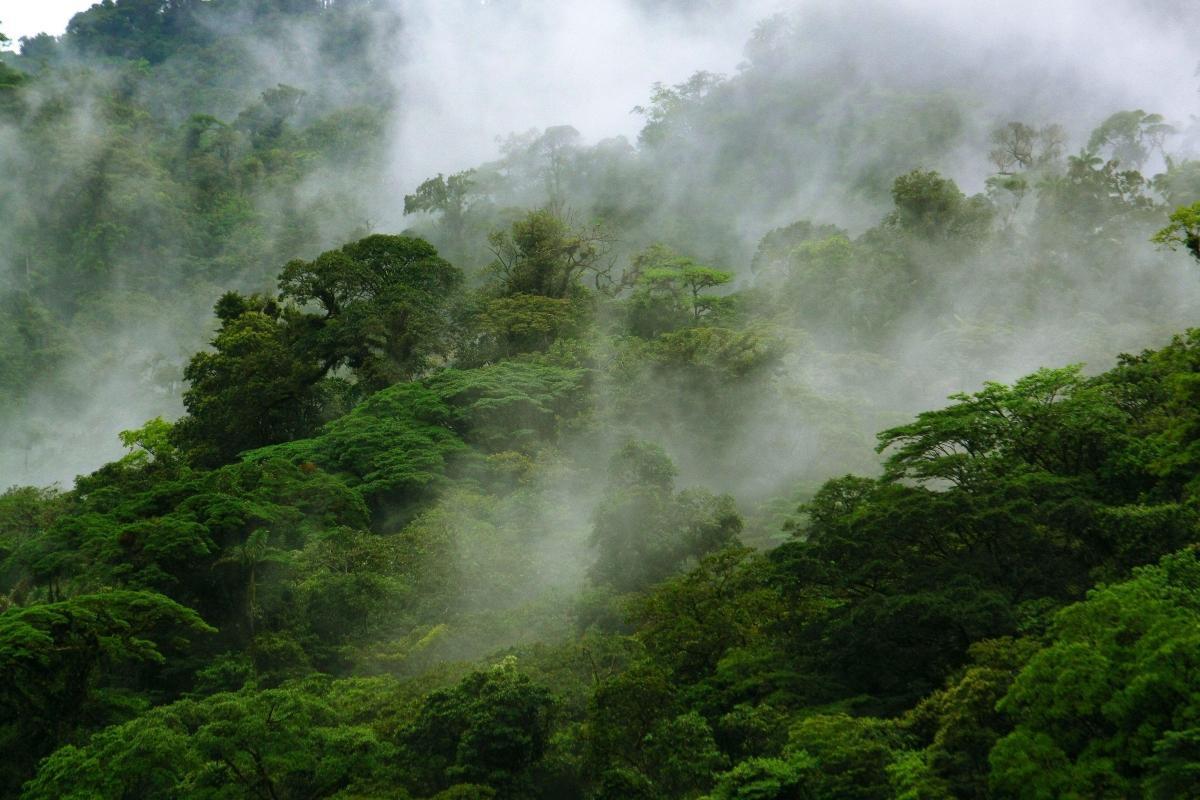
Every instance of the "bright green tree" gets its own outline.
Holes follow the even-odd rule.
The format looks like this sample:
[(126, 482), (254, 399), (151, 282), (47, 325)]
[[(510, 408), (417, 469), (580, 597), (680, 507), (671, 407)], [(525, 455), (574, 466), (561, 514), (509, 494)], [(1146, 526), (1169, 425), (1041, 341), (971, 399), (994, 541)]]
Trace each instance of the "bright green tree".
[(648, 337), (673, 330), (686, 324), (696, 324), (706, 318), (715, 317), (726, 299), (706, 291), (727, 284), (734, 278), (732, 273), (698, 264), (692, 259), (680, 255), (662, 245), (655, 245), (635, 256), (632, 263), (633, 291), (628, 302), (631, 326), (637, 334)]
[(1092, 590), (1085, 601), (1064, 609), (1052, 623), (1050, 645), (1031, 658), (997, 708), (1013, 718), (1016, 728), (996, 745), (990, 756), (994, 796), (1018, 798), (1077, 796), (1135, 796), (1162, 798), (1193, 796), (1200, 790), (1200, 776), (1196, 772), (1194, 743), (1200, 727), (1200, 707), (1195, 690), (1196, 675), (1200, 673), (1200, 566), (1193, 548), (1166, 557), (1157, 565), (1137, 569), (1132, 580)]
[(1191, 205), (1178, 207), (1170, 216), (1168, 225), (1160, 230), (1153, 236), (1152, 241), (1159, 245), (1173, 250), (1180, 245), (1184, 246), (1193, 257), (1200, 261), (1200, 201)]

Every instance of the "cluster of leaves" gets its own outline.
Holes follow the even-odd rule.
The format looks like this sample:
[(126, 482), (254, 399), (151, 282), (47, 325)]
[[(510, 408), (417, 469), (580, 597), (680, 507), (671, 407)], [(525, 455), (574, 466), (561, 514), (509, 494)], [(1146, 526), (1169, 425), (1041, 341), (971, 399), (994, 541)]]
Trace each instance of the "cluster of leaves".
[(197, 700), (180, 700), (98, 733), (82, 746), (65, 746), (48, 759), (22, 796), (33, 798), (58, 798), (71, 796), (168, 798), (259, 797), (495, 797), (491, 784), (506, 788), (527, 786), (532, 766), (546, 747), (549, 695), (506, 661), (421, 698), (386, 679), (329, 680), (316, 678), (273, 689), (219, 693)]

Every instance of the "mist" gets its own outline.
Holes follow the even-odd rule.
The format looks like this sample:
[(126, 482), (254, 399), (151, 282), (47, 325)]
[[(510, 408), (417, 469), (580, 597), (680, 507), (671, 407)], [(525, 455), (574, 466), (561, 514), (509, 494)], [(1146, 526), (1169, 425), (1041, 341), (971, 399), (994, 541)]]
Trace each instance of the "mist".
[[(133, 273), (159, 268), (127, 257), (116, 262), (105, 291), (148, 293), (137, 316), (90, 311), (73, 317), (77, 341), (46, 387), (15, 395), (0, 461), (7, 484), (61, 484), (121, 454), (116, 434), (155, 416), (179, 417), (182, 367), (210, 334), (206, 310), (227, 287), (270, 292), (281, 257), (312, 256), (360, 232), (414, 229), (477, 270), (490, 259), (483, 234), (507, 223), (506, 209), (558, 202), (585, 219), (603, 202), (638, 207), (637, 181), (605, 197), (587, 180), (551, 197), (529, 143), (558, 125), (579, 131), (567, 147), (573, 158), (611, 156), (652, 190), (652, 207), (619, 237), (618, 259), (658, 240), (736, 274), (736, 287), (772, 291), (772, 274), (751, 272), (750, 261), (763, 234), (801, 218), (839, 226), (856, 236), (876, 224), (888, 211), (887, 187), (896, 175), (913, 168), (937, 169), (970, 194), (986, 190), (988, 134), (1010, 118), (1064, 126), (1068, 154), (1081, 148), (1090, 130), (1115, 110), (1137, 107), (1164, 114), (1178, 131), (1163, 149), (1179, 161), (1195, 154), (1197, 46), (1187, 34), (1197, 15), (1186, 3), (1011, 4), (968, 11), (952, 2), (664, 3), (625, 1), (593, 6), (536, 2), (397, 2), (354, 16), (358, 48), (352, 62), (331, 61), (325, 31), (300, 18), (254, 36), (225, 21), (211, 28), (253, 82), (225, 81), (199, 88), (189, 107), (175, 108), (153, 79), (137, 90), (150, 106), (179, 121), (198, 111), (230, 119), (265, 90), (284, 82), (307, 93), (295, 123), (302, 125), (365, 100), (384, 109), (369, 158), (312, 167), (285, 191), (267, 187), (250, 198), (260, 219), (276, 226), (301, 208), (310, 222), (297, 242), (261, 251), (211, 278), (180, 270), (169, 303)], [(1006, 290), (1019, 263), (976, 255), (970, 268), (940, 282), (917, 311), (897, 322), (884, 348), (862, 348), (803, 320), (775, 319), (797, 327), (771, 370), (717, 390), (741, 396), (737, 417), (686, 397), (691, 387), (650, 368), (620, 388), (598, 383), (600, 405), (615, 391), (661, 398), (614, 415), (610, 431), (579, 446), (609, 452), (629, 437), (660, 442), (680, 465), (683, 484), (731, 490), (749, 514), (792, 490), (846, 470), (872, 471), (874, 431), (986, 380), (1011, 380), (1046, 363), (1104, 364), (1116, 354), (1157, 344), (1192, 321), (1198, 285), (1186, 256), (1157, 254), (1141, 239), (1120, 243), (1123, 267), (1098, 284), (1085, 257), (1064, 251), (1065, 271), (1054, 296), (1039, 298), (1018, 324), (995, 311), (1013, 300)], [(473, 236), (451, 242), (430, 220), (404, 215), (403, 197), (426, 178), (481, 166), (496, 175)], [(639, 139), (652, 86), (680, 86), (698, 71), (717, 76), (700, 105), (722, 106), (727, 115), (676, 133), (664, 148)], [(112, 123), (98, 120), (92, 97), (123, 79), (111, 65), (71, 53), (97, 76), (65, 126), (80, 165), (97, 158)], [(901, 128), (912, 113), (941, 114), (935, 134)], [(16, 195), (8, 200), (20, 220), (55, 213)], [(720, 451), (695, 438), (694, 429), (715, 422), (722, 427)], [(32, 156), (9, 129), (8, 169)], [(6, 281), (15, 286), (26, 268), (19, 256), (9, 259)], [(62, 177), (41, 173), (41, 183), (69, 182), (70, 170), (61, 164)], [(38, 87), (31, 103), (52, 103), (53, 89)], [(1166, 167), (1157, 152), (1143, 170), (1149, 175)], [(832, 426), (825, 417), (835, 406), (844, 419)], [(143, 178), (131, 174), (127, 195)]]
[[(500, 800), (781, 797), (953, 797), (1194, 794), (1190, 732), (1166, 729), (1200, 714), (1182, 661), (1160, 658), (1164, 641), (1185, 651), (1195, 628), (1200, 344), (1200, 8), (1185, 0), (972, 4), (942, 0), (445, 0), (112, 0), (77, 15), (62, 36), (29, 36), (0, 57), (0, 491), (0, 578), (0, 674), (1, 797), (83, 796), (100, 784), (126, 796), (494, 797)], [(1062, 664), (1091, 694), (1063, 699)], [(1085, 706), (1100, 725), (1053, 717)]]
[[(1143, 167), (1147, 176), (1194, 154), (1197, 47), (1185, 33), (1197, 14), (1180, 5), (1125, 3), (1059, 5), (1046, 11), (1028, 2), (966, 12), (956, 3), (655, 3), (627, 1), (594, 6), (532, 2), (393, 3), (370, 7), (323, 28), (302, 17), (250, 35), (246, 18), (209, 23), (209, 30), (252, 82), (200, 83), (186, 106), (159, 88), (177, 69), (169, 59), (137, 90), (141, 101), (178, 125), (197, 112), (232, 120), (264, 91), (285, 83), (305, 93), (291, 122), (300, 131), (364, 102), (383, 110), (365, 148), (303, 169), (285, 188), (265, 184), (250, 196), (256, 228), (275, 228), (264, 247), (226, 249), (227, 268), (194, 271), (184, 250), (153, 240), (113, 258), (99, 297), (71, 312), (71, 344), (50, 382), (16, 395), (2, 461), (8, 484), (63, 484), (122, 453), (115, 434), (157, 416), (180, 416), (183, 366), (210, 334), (207, 310), (223, 290), (271, 291), (281, 258), (310, 257), (359, 233), (413, 228), (455, 257), (477, 281), (490, 257), (484, 235), (509, 223), (514, 209), (557, 204), (583, 223), (606, 205), (646, 209), (639, 219), (625, 222), (612, 254), (620, 263), (656, 240), (736, 274), (734, 287), (752, 293), (780, 291), (785, 277), (777, 268), (750, 269), (763, 234), (801, 218), (861, 235), (888, 214), (890, 181), (912, 168), (936, 169), (969, 194), (985, 191), (989, 133), (1011, 119), (1064, 126), (1066, 155), (1081, 149), (1091, 129), (1116, 110), (1138, 107), (1163, 114), (1178, 132)], [(1046, 266), (1044, 241), (964, 257), (930, 250), (923, 271), (943, 271), (913, 308), (892, 321), (886, 343), (866, 347), (843, 333), (852, 323), (835, 315), (822, 324), (775, 307), (764, 318), (791, 331), (773, 340), (770, 363), (729, 381), (698, 388), (693, 376), (650, 364), (596, 382), (594, 404), (607, 410), (605, 427), (562, 444), (584, 464), (632, 439), (659, 442), (680, 468), (680, 484), (731, 492), (754, 520), (780, 499), (846, 470), (874, 471), (873, 432), (987, 380), (1012, 380), (1043, 365), (1082, 362), (1101, 368), (1118, 353), (1158, 344), (1193, 320), (1200, 289), (1186, 256), (1154, 252), (1145, 235), (1114, 242), (1107, 273), (1084, 253), (1053, 247), (1054, 288), (1012, 316), (1020, 274)], [(119, 125), (102, 110), (100, 98), (127, 80), (113, 63), (68, 51), (93, 76), (58, 131), (70, 143), (66, 158), (37, 176), (45, 207), (16, 192), (7, 201), (27, 227), (55, 214), (76, 175), (104, 156)], [(450, 240), (434, 218), (405, 215), (403, 197), (428, 177), (476, 168), (487, 176), (472, 228)], [(696, 73), (711, 74), (693, 96), (677, 95), (667, 103), (691, 102), (698, 116), (657, 143), (642, 130), (654, 120), (653, 87), (681, 87)], [(110, 204), (159, 216), (158, 229), (173, 224), (145, 190), (149, 167), (133, 163), (113, 175)], [(599, 490), (575, 490), (574, 538), (542, 541), (578, 577), (590, 557), (583, 533)], [(582, 170), (554, 189), (546, 181), (543, 132), (565, 127), (562, 170)], [(39, 157), (15, 130), (7, 129), (6, 169)], [(37, 86), (27, 103), (51, 107), (79, 83)], [(329, 37), (350, 35), (356, 44), (352, 61), (331, 59)], [(590, 158), (623, 176), (615, 189), (581, 167)], [(20, 255), (8, 261), (9, 284), (29, 279)], [(1010, 224), (1014, 236), (1034, 218), (1029, 201)], [(291, 241), (280, 241), (295, 214), (306, 221)], [(935, 119), (931, 132), (911, 123), (914, 113)], [(696, 431), (715, 430), (717, 446)], [(628, 357), (618, 347), (600, 359)]]
[(783, 6), (770, 0), (721, 4), (653, 3), (620, 0), (598, 4), (547, 3), (524, 0), (454, 0), (444, 3), (395, 1), (405, 32), (392, 46), (398, 54), (389, 74), (404, 98), (396, 113), (392, 179), (407, 190), (436, 172), (455, 173), (498, 156), (497, 141), (510, 134), (562, 125), (572, 125), (593, 141), (615, 136), (635, 138), (641, 124), (631, 109), (644, 102), (650, 85), (679, 83), (700, 69), (725, 74), (736, 71), (744, 45), (759, 21)]
[[(1082, 150), (1092, 129), (1117, 109), (1142, 108), (1161, 113), (1178, 129), (1165, 148), (1177, 162), (1195, 155), (1196, 67), (1200, 54), (1186, 32), (1196, 13), (1179, 4), (1066, 4), (1047, 10), (1023, 3), (965, 11), (958, 3), (810, 3), (752, 11), (760, 21), (735, 67), (674, 57), (689, 41), (667, 36), (657, 80), (670, 86), (694, 69), (727, 74), (700, 103), (725, 112), (709, 121), (727, 128), (691, 127), (657, 152), (645, 142), (626, 159), (633, 171), (644, 165), (652, 199), (643, 220), (626, 226), (623, 255), (658, 240), (735, 273), (740, 287), (773, 287), (770, 274), (751, 275), (750, 258), (764, 233), (799, 219), (841, 226), (854, 236), (879, 223), (891, 203), (886, 191), (895, 176), (912, 168), (936, 169), (969, 194), (987, 190), (989, 134), (1012, 119), (1064, 127), (1066, 156)], [(1159, 344), (1193, 321), (1198, 293), (1194, 269), (1185, 255), (1156, 253), (1147, 243), (1152, 226), (1116, 245), (1111, 273), (1086, 254), (1051, 246), (1058, 270), (1049, 290), (1016, 320), (1008, 316), (1019, 275), (1040, 267), (998, 253), (969, 259), (970, 265), (940, 279), (918, 308), (899, 321), (883, 349), (861, 349), (832, 329), (807, 329), (770, 376), (757, 378), (737, 406), (741, 414), (707, 419), (685, 386), (665, 382), (650, 369), (636, 392), (658, 398), (641, 419), (636, 408), (615, 416), (613, 442), (628, 435), (661, 442), (680, 464), (686, 483), (730, 489), (752, 508), (800, 481), (812, 484), (848, 469), (872, 471), (874, 431), (989, 380), (1011, 380), (1047, 364), (1083, 362), (1100, 371), (1118, 354)], [(485, 121), (516, 107), (545, 127), (570, 123), (582, 136), (571, 145), (581, 160), (632, 146), (641, 115), (557, 113), (556, 90), (565, 109), (578, 92), (599, 100), (592, 109), (608, 108), (608, 98), (628, 96), (619, 70), (593, 68), (573, 91), (559, 89), (579, 73), (548, 64), (575, 64), (574, 57), (543, 61), (526, 51), (488, 64), (486, 85), (449, 78), (432, 106), (473, 109), (470, 122), (435, 129), (438, 153), (425, 155), (424, 175), (453, 172), (487, 159)], [(489, 199), (496, 207), (554, 202), (579, 210), (614, 201), (590, 184), (566, 189), (555, 199), (523, 157), (538, 146), (533, 138), (526, 151), (510, 151), (491, 167), (502, 177)], [(525, 6), (496, 26), (501, 41), (530, 41), (504, 27), (519, 22), (553, 55), (578, 46), (577, 26), (593, 22), (592, 14)], [(695, 35), (714, 22), (724, 35), (728, 10), (705, 7), (688, 19)], [(630, 3), (590, 27), (605, 32), (646, 12)], [(443, 50), (422, 66), (419, 49), (405, 68), (422, 75), (455, 61)], [(402, 110), (398, 151), (413, 159), (412, 127)], [(694, 435), (697, 426), (715, 426), (724, 436), (719, 452)], [(912, 114), (941, 114), (934, 137), (913, 124)], [(621, 41), (662, 41), (653, 24), (642, 26)], [(1165, 168), (1162, 153), (1153, 153), (1143, 169), (1148, 176)], [(836, 426), (817, 419), (832, 406), (847, 416)], [(1028, 200), (1013, 226), (1020, 231), (1034, 211)], [(473, 31), (448, 11), (443, 28)], [(680, 20), (655, 10), (668, 31), (680, 28)], [(500, 45), (470, 59), (508, 52)], [(436, 227), (416, 227), (438, 242)], [(463, 134), (485, 124), (477, 138)], [(799, 115), (783, 102), (802, 104)]]

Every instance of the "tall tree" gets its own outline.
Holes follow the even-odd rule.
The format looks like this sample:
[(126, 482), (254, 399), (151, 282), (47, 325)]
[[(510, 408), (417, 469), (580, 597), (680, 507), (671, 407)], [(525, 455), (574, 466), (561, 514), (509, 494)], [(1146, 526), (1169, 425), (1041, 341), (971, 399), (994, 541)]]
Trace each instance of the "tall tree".
[(214, 351), (194, 354), (183, 374), (189, 385), (182, 398), (188, 414), (178, 422), (173, 436), (190, 458), (198, 464), (212, 466), (227, 462), (242, 451), (307, 435), (316, 429), (322, 417), (322, 394), (317, 385), (327, 372), (327, 365), (305, 356), (297, 345), (293, 315), (285, 312), (274, 301), (228, 293), (215, 307), (222, 326), (212, 342)]
[(295, 260), (286, 265), (278, 280), (282, 297), (305, 306), (316, 304), (322, 313), (300, 317), (296, 324), (303, 328), (297, 339), (301, 349), (317, 359), (325, 372), (343, 366), (350, 368), (366, 390), (375, 390), (419, 373), (446, 351), (447, 332), (451, 322), (449, 311), (463, 279), (460, 270), (439, 257), (435, 248), (423, 240), (405, 236), (374, 235), (322, 254), (310, 262)]
[(611, 286), (613, 264), (607, 253), (612, 238), (599, 227), (573, 229), (569, 223), (551, 209), (540, 209), (530, 213), (513, 223), (510, 230), (494, 232), (489, 238), (495, 259), (491, 267), (499, 278), (499, 291), (505, 295), (536, 295), (553, 298), (565, 298), (581, 286), (585, 276), (589, 276), (594, 288), (605, 289)]

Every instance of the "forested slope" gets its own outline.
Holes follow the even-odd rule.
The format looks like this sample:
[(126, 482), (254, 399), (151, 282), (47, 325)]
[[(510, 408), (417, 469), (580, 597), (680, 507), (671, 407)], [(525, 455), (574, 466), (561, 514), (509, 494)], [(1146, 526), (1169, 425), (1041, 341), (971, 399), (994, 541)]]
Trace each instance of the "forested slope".
[(205, 313), (223, 288), (260, 286), (290, 257), (344, 241), (367, 225), (361, 176), (375, 170), (382, 156), (391, 86), (373, 79), (367, 43), (398, 24), (382, 7), (340, 3), (323, 13), (321, 3), (189, 2), (125, 2), (97, 5), (74, 18), (65, 36), (27, 39), (5, 69), (23, 78), (0, 89), (0, 238), (5, 256), (0, 267), (0, 418), (21, 432), (0, 447), (0, 470), (46, 483), (96, 463), (61, 445), (64, 436), (108, 453), (112, 417), (130, 425), (159, 413), (177, 413), (181, 363), (206, 336)]
[[(404, 21), (376, 3), (118, 2), (77, 15), (64, 37), (28, 40), (0, 71), (2, 135), (30, 160), (0, 157), (9, 273), (0, 318), (2, 413), (29, 453), (44, 439), (79, 448), (70, 430), (35, 427), (88, 406), (77, 373), (141, 409), (138, 392), (158, 392), (182, 408), (121, 432), (125, 455), (60, 486), (14, 486), (0, 496), (0, 793), (13, 798), (519, 798), (660, 799), (1183, 797), (1200, 796), (1200, 561), (1200, 331), (1185, 329), (1200, 299), (1200, 164), (1188, 158), (1188, 131), (1156, 112), (1116, 109), (1080, 138), (1050, 119), (980, 121), (938, 88), (863, 83), (854, 98), (798, 78), (825, 67), (796, 55), (803, 17), (764, 22), (738, 75), (654, 89), (639, 141), (588, 142), (566, 127), (509, 139), (499, 160), (405, 189), (408, 230), (375, 233), (366, 219), (395, 97), (379, 84), (326, 96), (262, 78), (237, 47), (294, 46), (301, 30), (351, 83), (376, 68), (359, 44)], [(854, 214), (777, 220), (819, 183)], [(971, 196), (936, 166), (974, 152)], [(108, 374), (97, 342), (121, 361)], [(163, 358), (155, 375), (137, 353)]]

